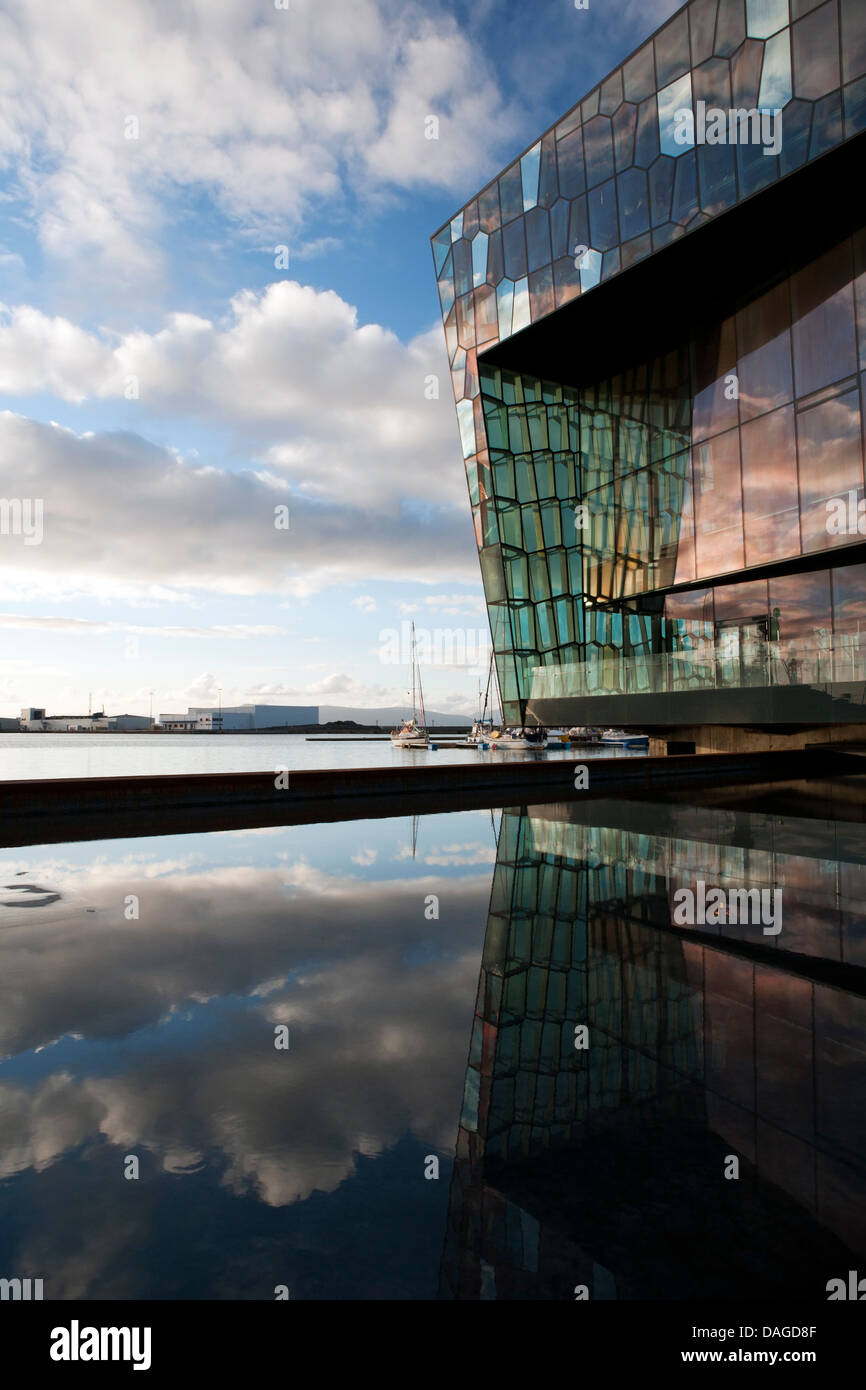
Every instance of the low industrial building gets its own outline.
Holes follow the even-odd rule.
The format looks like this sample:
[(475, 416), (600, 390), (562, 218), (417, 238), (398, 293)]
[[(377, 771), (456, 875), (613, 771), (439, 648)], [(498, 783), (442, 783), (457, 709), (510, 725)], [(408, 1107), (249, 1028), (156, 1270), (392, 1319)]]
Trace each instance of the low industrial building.
[(85, 714), (61, 715), (47, 715), (45, 707), (27, 707), (22, 710), (18, 721), (8, 721), (21, 731), (30, 732), (131, 732), (147, 730), (153, 726), (150, 717), (130, 714), (107, 715), (102, 711)]
[(171, 732), (242, 732), (298, 726), (315, 725), (319, 723), (319, 707), (307, 707), (254, 704), (250, 703), (231, 707), (189, 707), (186, 714), (159, 714), (159, 726)]

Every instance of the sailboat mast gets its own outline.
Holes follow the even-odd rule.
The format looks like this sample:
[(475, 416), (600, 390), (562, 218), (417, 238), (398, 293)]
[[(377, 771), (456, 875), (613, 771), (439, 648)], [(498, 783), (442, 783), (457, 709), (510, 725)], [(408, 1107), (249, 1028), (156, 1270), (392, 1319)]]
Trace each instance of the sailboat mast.
[(423, 702), (423, 691), (421, 683), (420, 668), (420, 664), (418, 664), (417, 675), (418, 692), (420, 719), (421, 728), (426, 728), (426, 721)]
[(412, 639), (411, 644), (412, 682), (412, 714), (413, 720), (416, 716), (416, 701), (415, 678), (416, 651), (415, 634), (414, 620), (412, 620), (411, 635)]
[[(481, 718), (483, 722), (486, 717), (487, 713), (489, 695), (493, 669), (494, 655), (491, 651), (491, 657), (490, 666), (488, 670), (488, 675), (487, 684), (485, 692), (484, 703)], [(479, 691), (480, 694), (480, 686)]]

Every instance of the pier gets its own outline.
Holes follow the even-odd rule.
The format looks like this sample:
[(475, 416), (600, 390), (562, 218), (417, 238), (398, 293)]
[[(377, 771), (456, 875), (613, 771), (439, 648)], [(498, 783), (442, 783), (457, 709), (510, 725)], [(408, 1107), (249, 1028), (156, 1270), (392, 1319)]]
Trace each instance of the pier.
[[(573, 759), (542, 760), (516, 759), (394, 767), (213, 774), (0, 781), (0, 847), (286, 824), (307, 824), (452, 810), (561, 802), (597, 796), (670, 795), (685, 789), (830, 779), (861, 775), (866, 765), (858, 754), (823, 746), (794, 752), (595, 758), (583, 763), (578, 749)], [(587, 767), (587, 789), (575, 790), (575, 767)]]

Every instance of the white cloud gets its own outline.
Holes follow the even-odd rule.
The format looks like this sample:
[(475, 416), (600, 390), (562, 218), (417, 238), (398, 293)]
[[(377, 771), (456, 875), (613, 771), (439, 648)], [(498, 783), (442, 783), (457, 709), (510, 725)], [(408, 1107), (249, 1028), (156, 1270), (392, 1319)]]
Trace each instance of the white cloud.
[[(180, 587), (224, 593), (282, 592), (303, 597), (331, 584), (410, 576), (422, 582), (477, 582), (477, 565), (452, 405), (424, 399), (425, 376), (446, 366), (439, 328), (404, 344), (379, 325), (358, 325), (355, 310), (337, 295), (286, 281), (236, 296), (222, 323), (186, 314), (172, 316), (163, 330), (111, 339), (25, 306), (0, 315), (0, 389), (7, 394), (52, 391), (73, 401), (120, 394), (133, 375), (150, 412), (193, 414), (230, 434), (245, 468), (221, 469), (195, 454), (156, 446), (132, 433), (77, 433), (5, 413), (0, 416), (0, 494), (44, 499), (44, 543), (27, 547), (7, 537), (0, 559), (10, 582), (41, 592), (49, 575), (64, 591), (105, 593), (107, 584), (138, 587), (143, 596)], [(290, 529), (275, 529), (274, 508), (290, 506)]]
[(269, 625), (228, 624), (200, 627), (161, 625), (142, 625), (119, 621), (106, 621), (58, 616), (44, 616), (28, 614), (0, 614), (0, 628), (44, 630), (91, 636), (119, 632), (150, 637), (179, 638), (226, 638), (240, 640), (252, 637), (280, 635), (285, 630)]
[[(4, 99), (0, 128), (0, 163), (14, 175), (16, 192), (34, 219), (44, 256), (97, 284), (110, 271), (113, 295), (159, 276), (161, 237), (172, 223), (177, 197), (205, 195), (245, 233), (273, 232), (278, 242), (296, 236), (309, 213), (339, 207), (348, 191), (371, 197), (393, 185), (465, 189), (491, 169), (491, 152), (514, 139), (516, 115), (504, 102), (484, 55), (447, 13), (436, 14), (416, 0), (294, 0), (287, 12), (241, 0), (155, 0), (94, 8), (91, 0), (44, 0), (0, 14), (0, 47), (4, 55)], [(423, 120), (432, 111), (442, 120), (439, 141), (424, 140)]]

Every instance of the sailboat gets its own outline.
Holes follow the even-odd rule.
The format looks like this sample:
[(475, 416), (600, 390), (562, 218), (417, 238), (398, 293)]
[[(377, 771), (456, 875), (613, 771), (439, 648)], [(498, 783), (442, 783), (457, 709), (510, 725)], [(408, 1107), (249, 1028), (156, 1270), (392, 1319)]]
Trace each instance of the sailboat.
[[(471, 746), (477, 746), (482, 743), (486, 744), (492, 738), (494, 723), (492, 716), (492, 703), (490, 699), (491, 687), (494, 677), (495, 665), (494, 667), (495, 657), (492, 651), (486, 690), (480, 716), (475, 718), (465, 742)], [(488, 704), (491, 708), (491, 717), (488, 718)], [(479, 704), (480, 702), (480, 683), (479, 685)]]
[(429, 737), (424, 724), (423, 694), (421, 686), (420, 671), (417, 660), (414, 620), (412, 626), (412, 715), (404, 719), (401, 727), (392, 731), (390, 736), (393, 747), (410, 748), (427, 748)]

